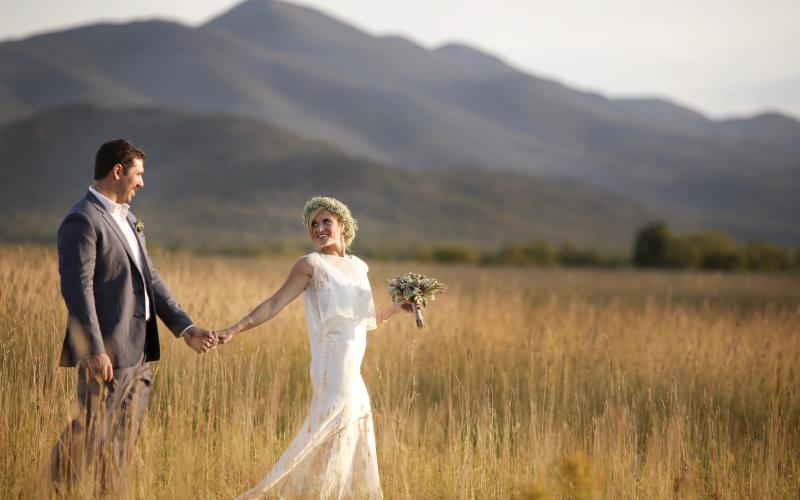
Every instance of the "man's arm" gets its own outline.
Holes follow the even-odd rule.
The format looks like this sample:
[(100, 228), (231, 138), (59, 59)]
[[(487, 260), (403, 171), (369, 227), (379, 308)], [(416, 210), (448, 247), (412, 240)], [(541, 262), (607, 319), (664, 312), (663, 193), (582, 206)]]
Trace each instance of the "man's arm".
[(88, 219), (80, 213), (72, 213), (67, 216), (59, 228), (57, 239), (58, 243), (59, 271), (61, 282), (61, 292), (68, 310), (70, 334), (75, 345), (72, 346), (78, 359), (105, 354), (105, 350), (95, 307), (93, 284), (96, 256), (96, 232)]
[(144, 253), (150, 272), (155, 305), (157, 314), (171, 331), (175, 337), (180, 337), (187, 332), (194, 323), (191, 319), (181, 308), (157, 270), (145, 248)]

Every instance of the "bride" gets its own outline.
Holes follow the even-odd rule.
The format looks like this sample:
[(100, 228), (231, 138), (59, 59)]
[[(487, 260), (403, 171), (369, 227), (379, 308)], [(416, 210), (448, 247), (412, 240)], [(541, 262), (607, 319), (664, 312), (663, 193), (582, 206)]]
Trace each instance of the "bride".
[(305, 204), (303, 216), (316, 250), (298, 260), (277, 292), (233, 325), (216, 333), (220, 343), (226, 343), (234, 336), (269, 321), (303, 291), (311, 354), (310, 375), (313, 393), (310, 411), (302, 426), (272, 470), (259, 483), (239, 498), (257, 498), (263, 495), (332, 498), (338, 499), (348, 497), (382, 498), (369, 396), (359, 370), (366, 347), (366, 333), (401, 310), (411, 311), (410, 305), (390, 305), (376, 312), (367, 275), (368, 267), (364, 261), (346, 251), (355, 237), (357, 224), (346, 205), (331, 197), (314, 197)]

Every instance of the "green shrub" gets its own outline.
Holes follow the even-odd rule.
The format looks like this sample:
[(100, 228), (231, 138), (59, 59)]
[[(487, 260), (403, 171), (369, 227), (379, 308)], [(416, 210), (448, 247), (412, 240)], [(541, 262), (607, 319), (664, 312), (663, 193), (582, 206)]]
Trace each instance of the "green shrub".
[(638, 267), (664, 267), (668, 266), (668, 255), (670, 242), (673, 238), (667, 225), (662, 222), (656, 222), (643, 227), (637, 234), (634, 244), (633, 259), (634, 264)]
[(747, 266), (751, 269), (761, 271), (782, 271), (794, 269), (796, 265), (796, 258), (792, 250), (767, 242), (757, 242), (748, 246), (746, 252)]
[(421, 260), (445, 263), (477, 263), (481, 260), (481, 256), (478, 250), (473, 247), (466, 245), (438, 245), (425, 248), (420, 251), (419, 256)]

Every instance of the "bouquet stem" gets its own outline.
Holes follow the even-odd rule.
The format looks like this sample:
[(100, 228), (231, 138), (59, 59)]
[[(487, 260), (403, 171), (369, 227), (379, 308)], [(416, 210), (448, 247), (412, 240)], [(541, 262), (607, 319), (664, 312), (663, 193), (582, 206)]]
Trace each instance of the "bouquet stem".
[(412, 303), (412, 307), (418, 330), (419, 329), (425, 328), (425, 324), (424, 324), (421, 310), (417, 305), (416, 303)]

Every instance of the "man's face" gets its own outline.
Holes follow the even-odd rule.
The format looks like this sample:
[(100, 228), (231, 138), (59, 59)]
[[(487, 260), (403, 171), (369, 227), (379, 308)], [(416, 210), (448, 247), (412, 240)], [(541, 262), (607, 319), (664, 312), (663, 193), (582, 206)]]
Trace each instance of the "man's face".
[(142, 159), (134, 159), (133, 165), (125, 174), (124, 170), (120, 171), (117, 193), (119, 202), (130, 203), (136, 194), (136, 191), (144, 186), (143, 178), (144, 166)]

